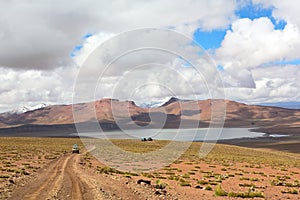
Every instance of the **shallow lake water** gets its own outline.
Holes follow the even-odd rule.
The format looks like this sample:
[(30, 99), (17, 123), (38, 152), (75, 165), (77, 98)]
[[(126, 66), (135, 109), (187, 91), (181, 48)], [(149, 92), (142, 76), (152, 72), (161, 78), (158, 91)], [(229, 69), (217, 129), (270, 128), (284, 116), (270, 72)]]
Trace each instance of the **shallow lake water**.
[(163, 140), (190, 141), (198, 141), (221, 140), (231, 139), (248, 138), (252, 138), (261, 137), (265, 135), (265, 133), (257, 132), (252, 132), (247, 128), (225, 128), (221, 129), (211, 128), (200, 128), (196, 129), (139, 129), (119, 131), (107, 131), (99, 133), (80, 133), (79, 136), (81, 137), (85, 137), (117, 139), (136, 139), (147, 138), (151, 137), (152, 139)]

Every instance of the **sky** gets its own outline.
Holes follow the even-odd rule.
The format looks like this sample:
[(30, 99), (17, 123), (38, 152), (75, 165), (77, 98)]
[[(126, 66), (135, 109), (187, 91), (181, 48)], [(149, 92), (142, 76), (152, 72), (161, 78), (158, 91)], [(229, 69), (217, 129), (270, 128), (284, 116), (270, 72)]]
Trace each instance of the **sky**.
[[(81, 77), (80, 88), (84, 91), (93, 86), (88, 84), (95, 71), (88, 71), (82, 72), (82, 67), (90, 57), (88, 56), (106, 42), (127, 31), (148, 27), (153, 27), (171, 30), (184, 35), (192, 39), (206, 51), (215, 64), (217, 71), (223, 82), (225, 98), (250, 104), (282, 102), (300, 102), (300, 11), (300, 2), (293, 0), (189, 0), (185, 1), (175, 0), (171, 1), (165, 0), (142, 1), (138, 0), (126, 1), (118, 0), (111, 2), (100, 0), (71, 1), (67, 0), (53, 1), (33, 1), (29, 0), (13, 1), (0, 1), (0, 113), (24, 106), (33, 106), (41, 103), (54, 104), (72, 104), (78, 73)], [(158, 52), (149, 51), (135, 54), (121, 60), (102, 76), (94, 97), (98, 98), (111, 97), (134, 100), (142, 104), (152, 101), (162, 101), (174, 95), (181, 98), (200, 98), (210, 98), (207, 88), (205, 83), (214, 81), (214, 76), (207, 75), (204, 79), (188, 64), (177, 57)], [(177, 42), (175, 37), (173, 41), (159, 40), (162, 38), (151, 38), (166, 46), (174, 46)], [(142, 61), (148, 64), (137, 69), (122, 67), (126, 65), (141, 63)], [(129, 47), (133, 45), (139, 36), (127, 38), (125, 46)], [(158, 65), (149, 65), (155, 60)], [(103, 59), (98, 64), (102, 67)], [(191, 90), (185, 88), (190, 86)]]

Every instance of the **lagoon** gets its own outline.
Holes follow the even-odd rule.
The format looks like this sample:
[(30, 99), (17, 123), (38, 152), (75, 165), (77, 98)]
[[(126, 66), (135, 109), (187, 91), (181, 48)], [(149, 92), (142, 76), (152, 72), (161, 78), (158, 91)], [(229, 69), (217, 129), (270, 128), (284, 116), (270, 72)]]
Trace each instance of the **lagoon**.
[(129, 130), (107, 131), (99, 133), (91, 133), (93, 132), (85, 133), (79, 133), (78, 135), (81, 137), (89, 137), (103, 139), (107, 138), (110, 139), (138, 139), (151, 137), (152, 139), (161, 140), (189, 141), (209, 141), (224, 140), (233, 139), (248, 138), (252, 138), (263, 137), (266, 133), (256, 132), (252, 132), (247, 128), (225, 128), (221, 129), (213, 128), (199, 128), (197, 129), (137, 129)]

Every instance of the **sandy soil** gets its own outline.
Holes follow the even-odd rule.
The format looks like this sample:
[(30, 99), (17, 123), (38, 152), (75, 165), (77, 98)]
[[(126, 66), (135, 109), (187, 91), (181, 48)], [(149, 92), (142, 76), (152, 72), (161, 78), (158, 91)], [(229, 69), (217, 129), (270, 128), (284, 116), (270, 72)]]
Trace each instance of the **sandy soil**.
[(161, 198), (158, 191), (150, 185), (146, 184), (138, 184), (136, 180), (130, 177), (120, 176), (113, 176), (105, 174), (96, 174), (94, 170), (87, 167), (81, 164), (82, 154), (74, 154), (68, 153), (48, 165), (39, 171), (35, 179), (25, 185), (20, 187), (14, 192), (11, 195), (8, 199), (11, 200), (34, 200), (47, 199), (52, 200), (57, 199), (68, 200), (85, 199), (89, 200), (94, 199), (129, 199), (127, 200), (136, 199), (162, 199), (166, 199), (179, 199), (165, 193)]
[[(246, 192), (251, 188), (263, 193), (266, 199), (299, 199), (300, 188), (299, 183), (300, 181), (299, 154), (291, 154), (284, 152), (276, 152), (272, 150), (252, 150), (248, 156), (247, 152), (251, 149), (243, 148), (239, 148), (227, 145), (215, 145), (215, 151), (221, 153), (204, 159), (199, 159), (195, 157), (193, 151), (187, 154), (187, 158), (178, 160), (162, 169), (157, 171), (137, 175), (110, 171), (104, 173), (99, 170), (104, 168), (111, 169), (101, 163), (87, 152), (83, 151), (79, 154), (74, 154), (68, 153), (62, 154), (55, 159), (45, 163), (36, 172), (29, 175), (23, 175), (26, 179), (28, 183), (11, 178), (5, 179), (5, 183), (9, 183), (11, 179), (14, 180), (12, 191), (4, 194), (0, 198), (12, 200), (27, 199), (33, 200), (36, 199), (40, 200), (47, 199), (52, 200), (61, 199), (65, 200), (72, 199), (142, 199), (175, 199), (191, 200), (196, 199), (240, 199), (229, 197), (219, 197), (215, 195), (215, 187), (220, 184), (225, 191), (230, 192)], [(273, 156), (272, 160), (265, 163), (254, 156), (256, 155), (261, 158)], [(158, 180), (167, 185), (163, 188), (158, 188), (156, 183)], [(291, 160), (289, 163), (280, 163), (280, 157)], [(298, 194), (288, 194), (292, 191), (296, 191)], [(207, 190), (209, 185), (212, 190)], [(184, 185), (181, 183), (187, 183), (190, 185)], [(239, 150), (240, 153), (232, 152)], [(23, 164), (24, 161), (17, 161)], [(272, 182), (281, 184), (275, 185)], [(223, 152), (225, 157), (221, 156)], [(230, 157), (233, 155), (239, 157)], [(251, 157), (245, 160), (247, 156)], [(253, 142), (246, 141), (250, 144)], [(291, 158), (290, 155), (296, 156)]]
[[(47, 165), (38, 172), (36, 179), (21, 187), (12, 194), (9, 200), (28, 199), (28, 200), (47, 199), (51, 200), (58, 199), (68, 200), (69, 199), (129, 199), (181, 199), (185, 200), (198, 199), (238, 199), (240, 198), (220, 197), (216, 197), (213, 191), (206, 190), (207, 185), (203, 185), (200, 189), (195, 188), (197, 184), (197, 180), (203, 180), (215, 182), (215, 178), (210, 178), (204, 179), (204, 175), (208, 172), (224, 175), (235, 174), (235, 177), (224, 180), (222, 184), (225, 190), (230, 191), (241, 191), (240, 183), (253, 183), (266, 195), (266, 199), (298, 199), (298, 195), (282, 194), (277, 190), (285, 190), (285, 187), (270, 187), (268, 182), (274, 178), (267, 178), (272, 174), (283, 176), (290, 176), (292, 172), (298, 172), (291, 179), (299, 179), (299, 169), (295, 168), (291, 168), (286, 171), (282, 171), (269, 166), (255, 166), (247, 167), (248, 163), (238, 163), (230, 165), (225, 171), (221, 170), (227, 166), (215, 165), (211, 163), (182, 161), (171, 165), (169, 169), (176, 169), (175, 172), (181, 178), (186, 174), (194, 170), (195, 175), (190, 174), (191, 177), (187, 179), (191, 185), (187, 187), (180, 186), (178, 181), (162, 179), (168, 186), (163, 189), (155, 189), (155, 182), (156, 178), (149, 178), (142, 176), (125, 176), (121, 174), (100, 174), (95, 170), (100, 163), (95, 159), (91, 159), (90, 161), (94, 167), (88, 167), (87, 163), (83, 163), (82, 154), (72, 154), (68, 153)], [(243, 181), (240, 179), (247, 177), (256, 178), (260, 181)], [(157, 172), (162, 176), (166, 176), (165, 172), (171, 172), (162, 170)], [(146, 183), (137, 184), (141, 180), (151, 181), (150, 185)], [(201, 165), (201, 170), (196, 167)], [(177, 173), (176, 170), (181, 170)], [(247, 190), (246, 188), (241, 190)]]
[[(48, 166), (41, 170), (39, 174), (37, 179), (27, 184), (23, 187), (16, 191), (9, 199), (92, 199), (89, 197), (96, 195), (100, 195), (95, 193), (87, 181), (83, 181), (80, 175), (80, 171), (76, 164), (79, 157), (79, 155), (72, 154), (66, 154), (66, 155), (49, 164)], [(87, 193), (86, 191), (92, 191), (91, 193)]]

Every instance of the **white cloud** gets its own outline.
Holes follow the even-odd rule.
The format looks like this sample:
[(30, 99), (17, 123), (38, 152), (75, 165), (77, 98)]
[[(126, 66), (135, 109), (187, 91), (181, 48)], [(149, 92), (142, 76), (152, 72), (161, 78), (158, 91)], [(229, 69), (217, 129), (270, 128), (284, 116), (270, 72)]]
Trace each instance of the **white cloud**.
[(300, 27), (300, 13), (299, 11), (300, 3), (299, 1), (291, 0), (252, 0), (254, 3), (263, 5), (265, 7), (269, 8), (273, 8), (273, 12), (272, 15), (278, 20), (284, 20), (289, 24), (294, 24), (298, 27)]
[(228, 30), (220, 48), (216, 50), (216, 58), (218, 63), (225, 67), (225, 79), (229, 80), (228, 83), (233, 86), (244, 87), (255, 87), (255, 86), (252, 76), (251, 70), (256, 68), (264, 64), (272, 62), (294, 59), (299, 57), (300, 45), (300, 35), (299, 28), (291, 24), (287, 24), (283, 30), (275, 30), (274, 26), (269, 18), (260, 18), (252, 20), (246, 18), (235, 21), (232, 25), (231, 30)]
[(76, 67), (67, 67), (65, 68), (58, 68), (51, 72), (47, 71), (27, 70), (15, 71), (11, 69), (0, 69), (0, 79), (1, 83), (0, 90), (0, 112), (11, 110), (18, 108), (22, 106), (33, 106), (42, 103), (54, 104), (61, 103), (72, 103), (73, 82), (74, 82), (73, 78), (76, 72)]
[(87, 58), (99, 45), (115, 35), (116, 34), (108, 33), (99, 33), (97, 34), (89, 36), (91, 37), (86, 38), (84, 42), (81, 46), (81, 49), (74, 52), (73, 55), (72, 54), (74, 60), (77, 65), (81, 66)]
[[(152, 98), (161, 99), (167, 96), (193, 95), (202, 95), (207, 97), (211, 97), (207, 87), (221, 83), (217, 81), (216, 70), (204, 53), (202, 49), (192, 44), (191, 40), (179, 34), (169, 31), (157, 29), (144, 29), (122, 34), (107, 41), (96, 48), (83, 64), (76, 82), (76, 90), (75, 101), (79, 102), (106, 97), (110, 97), (124, 100), (129, 99), (141, 102), (151, 101)], [(185, 59), (198, 66), (199, 73), (194, 68), (183, 66), (186, 62)], [(98, 87), (95, 93), (96, 85)]]
[[(300, 25), (299, 2), (292, 0), (253, 0), (254, 3), (259, 3), (266, 7), (274, 7), (273, 16), (278, 20), (284, 19), (288, 25), (282, 30), (276, 30), (269, 18), (247, 19), (237, 19), (234, 13), (239, 5), (248, 1), (223, 0), (199, 1), (188, 0), (183, 2), (179, 0), (172, 1), (162, 0), (156, 0), (147, 2), (135, 0), (130, 2), (118, 0), (111, 3), (103, 0), (71, 1), (35, 1), (25, 0), (21, 2), (11, 1), (0, 1), (0, 73), (0, 111), (11, 109), (25, 104), (34, 105), (40, 103), (71, 103), (73, 85), (78, 69), (74, 64), (70, 55), (76, 45), (82, 45), (82, 49), (76, 52), (73, 58), (78, 65), (82, 65), (89, 54), (100, 44), (107, 39), (121, 32), (144, 27), (159, 27), (172, 29), (191, 37), (196, 29), (208, 30), (224, 28), (231, 25), (220, 48), (215, 51), (214, 59), (224, 67), (225, 71), (221, 72), (226, 83), (226, 94), (229, 99), (244, 101), (250, 103), (272, 101), (300, 101), (299, 83), (300, 72), (296, 66), (282, 66), (260, 67), (266, 63), (299, 58), (300, 46)], [(142, 103), (150, 99), (161, 100), (167, 95), (193, 98), (192, 92), (205, 98), (209, 97), (206, 81), (213, 85), (215, 71), (202, 65), (202, 77), (192, 68), (184, 68), (185, 62), (167, 53), (149, 50), (127, 55), (111, 65), (109, 69), (102, 75), (101, 86), (95, 95), (99, 98), (115, 96), (114, 92), (119, 91), (115, 97), (125, 99), (132, 98)], [(95, 73), (94, 68), (103, 68), (111, 58), (109, 51), (103, 51), (94, 66), (84, 72), (80, 84), (82, 94), (94, 92), (93, 82), (98, 79), (99, 74)], [(133, 48), (136, 44), (152, 45), (154, 41), (163, 48), (168, 49), (181, 44), (170, 42), (155, 36), (147, 42), (142, 43), (143, 38), (138, 35), (127, 39), (123, 44), (111, 43), (110, 50), (122, 52), (127, 48)], [(195, 49), (191, 46), (185, 53), (188, 57), (192, 55)], [(142, 64), (148, 64), (148, 68), (132, 69)], [(86, 39), (80, 38), (89, 32), (94, 35)], [(195, 62), (206, 63), (196, 59), (199, 55), (192, 58)], [(174, 41), (179, 38), (170, 38)], [(87, 95), (87, 99), (93, 98)], [(162, 65), (157, 66), (154, 62)]]
[[(220, 79), (217, 75), (215, 66), (201, 48), (192, 43), (191, 40), (177, 33), (168, 30), (154, 29), (140, 29), (133, 31), (118, 35), (103, 43), (98, 48), (97, 47), (83, 64), (76, 82), (75, 102), (82, 102), (94, 99), (99, 99), (105, 97), (110, 97), (124, 100), (129, 99), (141, 102), (147, 102), (153, 99), (164, 99), (168, 96), (177, 96), (192, 95), (197, 96), (201, 95), (207, 98), (222, 98), (222, 90), (217, 89), (222, 86)], [(185, 66), (186, 60), (197, 66), (197, 70), (190, 66)], [(98, 87), (95, 93), (96, 86)]]
[[(69, 55), (73, 52), (76, 56), (72, 57), (78, 65), (82, 64), (91, 51), (103, 41), (115, 34), (133, 29), (147, 27), (155, 27), (170, 28), (191, 36), (196, 29), (200, 28), (207, 30), (227, 27), (235, 17), (234, 11), (236, 6), (236, 0), (189, 1), (183, 2), (179, 0), (172, 1), (164, 0), (156, 0), (147, 2), (136, 0), (129, 2), (118, 0), (112, 3), (104, 0), (71, 1), (35, 1), (25, 0), (21, 2), (13, 1), (0, 1), (0, 79), (1, 83), (0, 90), (0, 107), (1, 111), (28, 104), (32, 105), (40, 103), (71, 103), (73, 84), (78, 69)], [(103, 96), (108, 95), (115, 80), (123, 74), (115, 74), (119, 70), (112, 70), (113, 76), (106, 76), (105, 87), (102, 92)], [(84, 76), (86, 83), (81, 86), (88, 91), (90, 85), (89, 80), (96, 75), (88, 71)], [(164, 57), (154, 53), (148, 60), (158, 59), (158, 63), (164, 61)], [(134, 63), (138, 63), (143, 61), (136, 56), (135, 58), (126, 58)], [(83, 45), (80, 51), (74, 52), (74, 46)], [(89, 32), (94, 35), (86, 39), (81, 38)], [(163, 45), (168, 46), (164, 41), (160, 41)], [(127, 59), (123, 59), (124, 68)], [(130, 39), (138, 40), (138, 37)], [(154, 72), (150, 70), (149, 75)], [(131, 44), (130, 40), (126, 43)]]
[[(0, 1), (0, 66), (17, 68), (48, 69), (62, 66), (71, 62), (69, 55), (74, 47), (81, 42), (80, 38), (87, 33), (116, 33), (142, 27), (172, 27), (190, 35), (194, 32), (196, 28), (211, 29), (227, 27), (235, 17), (234, 12), (236, 5), (235, 0), (224, 0), (196, 1), (190, 0), (183, 2), (179, 0), (170, 1), (166, 0), (158, 0), (145, 2), (137, 0), (128, 2), (120, 1), (108, 2), (104, 0), (92, 0), (71, 2), (66, 0), (60, 1), (35, 1), (25, 0), (21, 2), (11, 1)], [(189, 29), (184, 29), (181, 27), (192, 27)]]
[(251, 103), (274, 102), (279, 102), (300, 101), (300, 82), (298, 81), (300, 76), (300, 66), (285, 65), (287, 66), (281, 66), (263, 67), (257, 68), (252, 70), (253, 78), (256, 83), (256, 88), (226, 88), (226, 97), (230, 99), (235, 99), (244, 102)]
[[(124, 100), (129, 99), (141, 102), (151, 102), (153, 98), (158, 99), (164, 99), (167, 97), (186, 95), (200, 95), (209, 96), (208, 90), (206, 87), (205, 82), (197, 72), (194, 68), (182, 68), (180, 71), (175, 69), (179, 67), (177, 66), (156, 64), (150, 64), (134, 70), (130, 70), (118, 79), (110, 88), (110, 95), (107, 95), (118, 99), (122, 99)], [(105, 89), (105, 84), (100, 83), (99, 89), (99, 93)]]
[(246, 18), (237, 20), (231, 25), (231, 30), (227, 31), (225, 38), (220, 48), (215, 51), (215, 55), (217, 62), (223, 66), (225, 70), (223, 73), (226, 89), (225, 89), (227, 98), (249, 103), (274, 102), (279, 102), (300, 101), (300, 87), (299, 83), (300, 71), (299, 66), (291, 65), (282, 65), (272, 66), (272, 63), (276, 62), (299, 59), (300, 43), (300, 25), (299, 2), (290, 0), (286, 1), (274, 0), (253, 0), (253, 3), (260, 4), (267, 8), (273, 8), (272, 14), (276, 20), (285, 20), (287, 23), (283, 30), (276, 30), (274, 26), (269, 18), (259, 18), (252, 20)]

